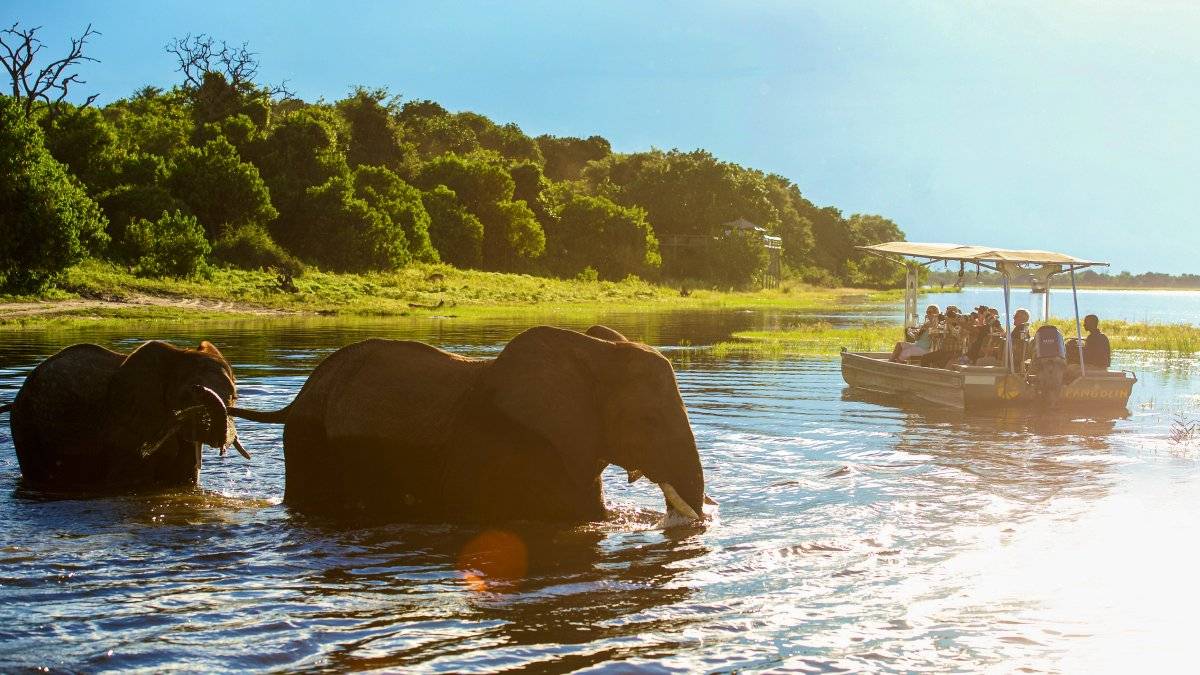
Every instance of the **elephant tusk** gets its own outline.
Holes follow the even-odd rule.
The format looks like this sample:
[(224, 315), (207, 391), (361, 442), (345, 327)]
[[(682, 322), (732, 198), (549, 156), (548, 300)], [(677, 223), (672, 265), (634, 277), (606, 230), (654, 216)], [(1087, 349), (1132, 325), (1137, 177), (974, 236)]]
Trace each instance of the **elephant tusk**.
[(232, 441), (234, 448), (247, 460), (251, 459), (251, 456), (245, 448), (240, 441), (238, 437), (235, 436)]
[(638, 480), (643, 477), (644, 473), (640, 470), (627, 470), (628, 478), (628, 483), (631, 484), (635, 483)]
[(182, 421), (178, 420), (170, 425), (165, 433), (155, 442), (148, 442), (143, 444), (139, 449), (140, 454), (143, 459), (148, 457), (155, 452), (172, 436), (179, 431), (182, 425)]
[(681, 515), (692, 520), (700, 520), (700, 517), (695, 512), (669, 483), (664, 482), (659, 484), (669, 509), (673, 509)]

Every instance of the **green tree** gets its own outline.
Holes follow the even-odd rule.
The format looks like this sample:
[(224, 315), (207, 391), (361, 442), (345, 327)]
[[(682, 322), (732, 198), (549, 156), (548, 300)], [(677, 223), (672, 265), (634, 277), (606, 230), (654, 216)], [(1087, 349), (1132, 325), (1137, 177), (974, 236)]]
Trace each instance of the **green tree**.
[(430, 219), (429, 233), (433, 245), (439, 253), (442, 260), (458, 267), (469, 268), (479, 268), (482, 263), (482, 247), (484, 227), (477, 217), (465, 208), (451, 189), (444, 185), (436, 185), (430, 190), (422, 193), (422, 200)]
[(503, 166), (477, 156), (465, 157), (446, 153), (422, 165), (415, 179), (416, 184), (427, 192), (439, 185), (444, 185), (454, 192), (459, 200), (484, 226), (482, 266), (486, 269), (507, 270), (521, 269), (544, 252), (545, 234), (535, 215), (523, 201), (513, 201), (515, 183)]
[(477, 113), (463, 112), (454, 116), (455, 122), (470, 130), (482, 149), (494, 151), (506, 159), (517, 161), (530, 161), (540, 165), (544, 160), (535, 140), (527, 135), (514, 123), (498, 125), (488, 118)]
[(426, 101), (411, 101), (403, 105), (398, 115), (405, 138), (414, 143), (422, 157), (435, 157), (449, 152), (464, 154), (480, 149), (480, 144), (474, 132), (465, 124), (457, 119), (436, 102)]
[(404, 227), (395, 223), (385, 214), (372, 208), (365, 200), (356, 196), (352, 176), (344, 175), (332, 178), (324, 184), (306, 190), (291, 217), (279, 221), (274, 232), (276, 240), (290, 252), (327, 270), (342, 272), (358, 272), (396, 269), (410, 260)]
[(574, 137), (558, 137), (550, 135), (542, 135), (535, 139), (545, 163), (545, 175), (552, 180), (558, 181), (578, 179), (587, 163), (605, 158), (612, 153), (610, 142), (600, 136), (592, 136), (586, 139)]
[(194, 216), (177, 211), (173, 213), (164, 213), (156, 220), (141, 219), (134, 221), (128, 226), (127, 235), (132, 250), (136, 252), (135, 273), (144, 276), (167, 276), (184, 277), (191, 276), (203, 270), (211, 248), (203, 229)]
[(340, 118), (333, 112), (316, 107), (308, 106), (286, 115), (274, 125), (269, 133), (248, 157), (258, 168), (267, 185), (275, 207), (282, 213), (281, 220), (286, 220), (292, 208), (303, 196), (309, 188), (325, 184), (332, 178), (349, 176), (349, 168), (345, 157), (344, 140), (345, 133)]
[(79, 108), (62, 103), (56, 115), (43, 115), (39, 117), (39, 123), (44, 133), (45, 145), (55, 159), (66, 166), (86, 187), (93, 197), (114, 186), (121, 154), (118, 149), (117, 133), (98, 110), (91, 108)]
[(658, 248), (658, 242), (645, 218), (645, 212), (638, 207), (621, 207), (602, 197), (574, 194), (558, 211), (558, 216), (547, 230), (547, 265), (563, 276), (574, 276), (586, 267), (591, 267), (604, 279), (617, 280), (632, 274), (644, 276), (661, 264)]
[[(851, 258), (846, 262), (847, 272), (846, 280), (854, 287), (893, 288), (903, 286), (905, 277), (905, 268), (890, 261), (855, 250)], [(903, 233), (893, 221), (878, 215), (854, 214), (847, 221), (847, 229), (849, 230), (853, 247), (905, 239)]]
[(423, 204), (421, 192), (401, 179), (386, 168), (367, 165), (361, 165), (354, 172), (355, 194), (374, 209), (387, 217), (393, 226), (397, 226), (403, 231), (407, 249), (408, 259), (425, 262), (434, 262), (438, 260), (438, 255), (431, 242), (429, 232), (430, 218)]
[(128, 154), (150, 154), (167, 158), (187, 145), (195, 126), (190, 113), (188, 101), (180, 91), (165, 92), (155, 87), (145, 87), (129, 98), (116, 101), (103, 108), (103, 116), (112, 125), (121, 148)]
[(397, 97), (391, 97), (385, 89), (370, 90), (359, 86), (351, 96), (338, 102), (337, 109), (345, 120), (349, 129), (347, 160), (351, 166), (366, 165), (389, 167), (394, 170), (402, 165), (410, 155), (415, 154), (415, 148), (403, 140), (401, 131), (395, 117), (399, 110)]
[(12, 97), (0, 96), (0, 289), (16, 292), (35, 292), (44, 288), (59, 272), (81, 260), (89, 248), (96, 250), (106, 241), (104, 216), (82, 187), (45, 148), (42, 133), (36, 124), (26, 119), (20, 105)]
[(278, 213), (271, 203), (267, 187), (254, 166), (240, 160), (236, 149), (222, 137), (209, 141), (201, 148), (189, 148), (177, 154), (167, 182), (172, 194), (181, 200), (199, 220), (211, 240), (217, 238), (225, 229), (253, 223), (266, 224), (275, 219)]

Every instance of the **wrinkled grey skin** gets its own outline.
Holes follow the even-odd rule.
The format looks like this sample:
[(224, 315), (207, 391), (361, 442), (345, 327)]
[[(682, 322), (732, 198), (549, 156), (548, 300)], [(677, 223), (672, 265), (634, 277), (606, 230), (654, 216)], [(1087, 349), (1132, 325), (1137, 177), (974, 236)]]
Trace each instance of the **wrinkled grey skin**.
[(201, 464), (200, 448), (203, 443), (220, 447), (234, 441), (236, 431), (225, 409), (237, 399), (231, 367), (212, 344), (203, 341), (199, 349), (187, 350), (152, 340), (126, 356), (92, 344), (71, 345), (43, 362), (30, 374), (11, 406), (11, 430), (24, 481), (31, 486), (56, 491), (103, 492), (152, 487), (195, 486)]
[(320, 363), (293, 402), (280, 412), (260, 412), (231, 409), (230, 414), (260, 421), (285, 423), (286, 503), (304, 513), (373, 515), (412, 520), (500, 521), (518, 519), (582, 522), (606, 517), (600, 475), (607, 465), (616, 464), (659, 484), (670, 484), (694, 514), (703, 514), (704, 478), (695, 442), (670, 362), (652, 348), (627, 341), (613, 330), (594, 326), (588, 333), (538, 326), (514, 338), (496, 360), (467, 358), (417, 342), (374, 339), (347, 346)]

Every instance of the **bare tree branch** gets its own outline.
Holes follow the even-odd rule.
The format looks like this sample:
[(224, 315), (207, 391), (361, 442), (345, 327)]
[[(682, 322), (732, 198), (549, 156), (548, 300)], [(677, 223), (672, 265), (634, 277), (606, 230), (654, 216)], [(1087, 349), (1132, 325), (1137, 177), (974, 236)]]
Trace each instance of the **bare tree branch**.
[[(234, 47), (223, 41), (218, 41), (204, 33), (194, 35), (190, 34), (171, 40), (164, 48), (166, 52), (175, 56), (178, 65), (177, 70), (184, 76), (183, 88), (192, 93), (202, 86), (206, 73), (221, 74), (232, 88), (243, 92), (255, 88), (254, 80), (258, 77), (259, 65), (258, 54), (249, 50), (247, 42)], [(267, 86), (262, 89), (273, 98), (291, 98), (293, 94), (285, 81), (280, 85), (273, 87)]]
[[(45, 102), (51, 115), (56, 114), (72, 85), (87, 83), (75, 72), (69, 72), (84, 61), (99, 62), (83, 53), (91, 37), (101, 35), (89, 23), (80, 37), (70, 39), (70, 48), (67, 55), (49, 63), (33, 74), (34, 62), (44, 46), (37, 34), (41, 26), (23, 29), (15, 22), (11, 27), (0, 31), (0, 62), (10, 76), (12, 96), (21, 101), (26, 118), (32, 116), (35, 104), (39, 101)], [(90, 106), (99, 95), (94, 94), (87, 97), (81, 107)], [(52, 98), (50, 92), (56, 92)]]

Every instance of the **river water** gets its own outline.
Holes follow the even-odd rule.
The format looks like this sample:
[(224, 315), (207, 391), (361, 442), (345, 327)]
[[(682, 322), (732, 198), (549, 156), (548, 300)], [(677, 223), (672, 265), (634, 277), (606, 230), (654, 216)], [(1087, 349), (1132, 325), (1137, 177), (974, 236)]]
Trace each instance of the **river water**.
[[(0, 431), (0, 669), (189, 670), (617, 671), (648, 670), (953, 671), (1178, 669), (1191, 659), (1200, 597), (1192, 548), (1200, 533), (1200, 454), (1183, 429), (1200, 396), (1195, 361), (1118, 352), (1116, 362), (1140, 374), (1128, 414), (1107, 420), (1021, 414), (977, 416), (902, 409), (845, 391), (836, 360), (813, 358), (773, 361), (711, 359), (695, 348), (739, 330), (779, 324), (778, 313), (712, 312), (602, 316), (599, 320), (662, 349), (674, 362), (701, 451), (709, 492), (721, 503), (706, 529), (657, 530), (662, 496), (644, 481), (629, 487), (615, 468), (604, 475), (612, 521), (570, 528), (514, 523), (501, 533), (526, 551), (525, 573), (504, 584), (480, 584), (460, 568), (460, 557), (483, 533), (482, 528), (444, 525), (335, 526), (296, 515), (283, 506), (281, 428), (242, 422), (242, 436), (255, 459), (206, 451), (201, 490), (180, 494), (54, 501), (22, 489), (6, 423)], [(0, 333), (0, 398), (9, 401), (33, 365), (68, 343), (90, 341), (125, 350), (148, 338), (214, 341), (236, 368), (242, 405), (264, 409), (286, 405), (319, 360), (339, 346), (370, 336), (416, 338), (465, 354), (489, 355), (527, 325), (554, 321), (533, 317), (501, 322), (420, 319), (367, 322), (284, 321)]]

